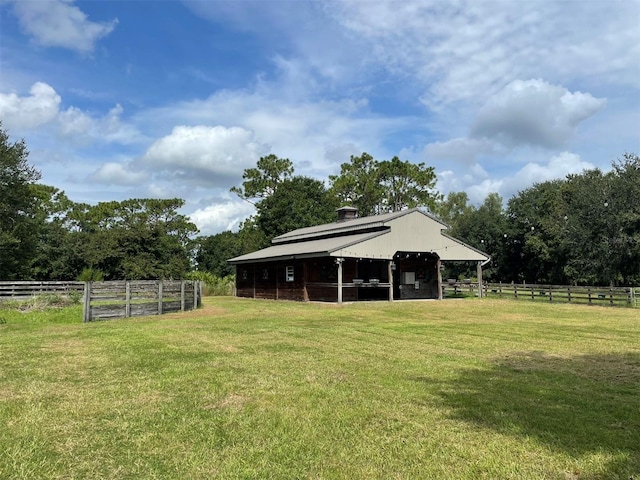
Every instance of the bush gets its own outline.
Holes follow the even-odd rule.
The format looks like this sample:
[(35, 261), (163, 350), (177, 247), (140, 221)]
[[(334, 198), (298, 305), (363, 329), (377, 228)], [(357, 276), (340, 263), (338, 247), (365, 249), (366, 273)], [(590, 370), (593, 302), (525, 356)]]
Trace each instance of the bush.
[(203, 282), (203, 296), (232, 296), (235, 292), (235, 276), (231, 275), (221, 278), (209, 272), (203, 271), (194, 271), (185, 275), (185, 279), (192, 280), (198, 280)]
[(84, 268), (76, 280), (86, 282), (93, 281), (104, 281), (104, 273), (97, 269), (91, 268)]

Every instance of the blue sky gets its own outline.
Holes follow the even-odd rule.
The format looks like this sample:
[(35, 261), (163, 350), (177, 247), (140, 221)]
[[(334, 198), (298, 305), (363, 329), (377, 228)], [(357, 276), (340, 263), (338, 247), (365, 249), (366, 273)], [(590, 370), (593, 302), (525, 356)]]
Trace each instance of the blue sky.
[(73, 201), (93, 203), (137, 197), (185, 198), (185, 211), (206, 235), (235, 228), (254, 208), (228, 191), (241, 183), (243, 170), (254, 166), (259, 157), (272, 153), (292, 160), (297, 173), (325, 180), (352, 156), (366, 151), (379, 160), (395, 157), (436, 167), (440, 192), (466, 191), (474, 203), (481, 203), (488, 193), (498, 192), (506, 199), (535, 183), (596, 167), (606, 169), (625, 152), (640, 153), (640, 6), (639, 0), (577, 1), (333, 1), (144, 1), (0, 0), (0, 119), (12, 139), (25, 138), (31, 153), (29, 159), (43, 174), (42, 182), (62, 189)]

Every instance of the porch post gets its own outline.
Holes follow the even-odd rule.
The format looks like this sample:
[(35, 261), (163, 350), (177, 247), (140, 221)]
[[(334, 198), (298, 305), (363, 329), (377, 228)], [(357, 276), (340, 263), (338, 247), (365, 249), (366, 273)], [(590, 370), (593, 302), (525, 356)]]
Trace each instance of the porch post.
[(392, 269), (393, 259), (392, 259), (388, 261), (388, 269), (389, 289), (389, 301), (392, 302), (393, 300), (393, 271)]
[(442, 283), (441, 261), (438, 257), (437, 264), (437, 279), (438, 295), (438, 299), (441, 300), (443, 299), (442, 284)]
[(342, 264), (344, 260), (343, 258), (338, 258), (337, 257), (336, 262), (338, 266), (338, 303), (341, 304), (343, 303), (343, 273)]
[(483, 297), (483, 287), (482, 268), (482, 264), (479, 260), (477, 263), (477, 270), (478, 290), (478, 297), (481, 298)]

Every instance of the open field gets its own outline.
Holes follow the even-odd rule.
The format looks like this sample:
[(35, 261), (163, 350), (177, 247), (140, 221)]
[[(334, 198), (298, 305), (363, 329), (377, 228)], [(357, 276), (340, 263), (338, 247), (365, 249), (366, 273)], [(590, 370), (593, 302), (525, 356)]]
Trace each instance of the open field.
[(640, 479), (640, 317), (638, 310), (485, 299), (333, 305), (306, 304), (211, 297), (201, 311), (83, 324), (81, 307), (23, 313), (0, 309), (0, 479), (180, 478), (477, 479)]

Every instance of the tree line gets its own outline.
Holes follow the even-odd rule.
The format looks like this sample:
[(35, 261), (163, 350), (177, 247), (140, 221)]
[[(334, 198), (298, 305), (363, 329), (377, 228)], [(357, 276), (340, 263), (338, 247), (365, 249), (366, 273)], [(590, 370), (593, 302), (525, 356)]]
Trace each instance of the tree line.
[[(352, 157), (326, 182), (296, 174), (291, 160), (271, 155), (260, 158), (254, 168), (245, 169), (241, 184), (230, 190), (254, 205), (257, 213), (243, 222), (238, 230), (202, 237), (188, 217), (177, 212), (185, 204), (183, 199), (135, 199), (90, 204), (72, 202), (60, 189), (38, 183), (41, 174), (28, 163), (28, 149), (23, 139), (12, 144), (0, 123), (0, 280), (88, 280), (182, 278), (202, 272), (222, 278), (233, 274), (233, 268), (226, 263), (229, 258), (266, 247), (274, 237), (294, 229), (335, 221), (337, 208), (344, 205), (357, 207), (361, 217), (421, 206), (451, 226), (450, 234), (492, 256), (484, 277), (492, 281), (573, 284), (640, 284), (640, 157), (626, 153), (605, 173), (597, 169), (534, 185), (511, 198), (506, 204), (493, 192), (478, 206), (471, 205), (465, 192), (452, 192), (445, 197), (437, 191), (434, 168), (398, 159), (377, 160), (367, 153)], [(447, 264), (447, 276), (471, 276), (470, 265)]]

